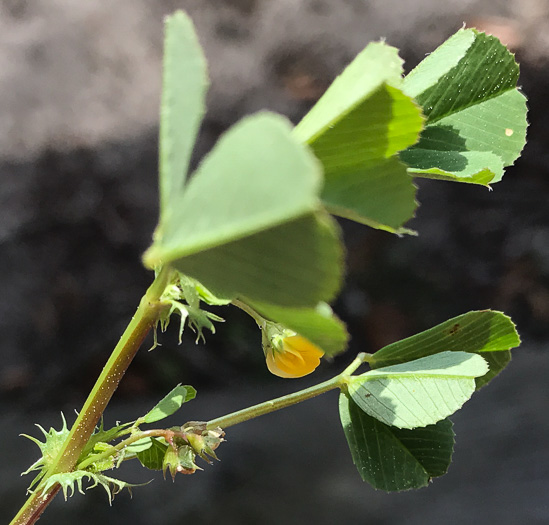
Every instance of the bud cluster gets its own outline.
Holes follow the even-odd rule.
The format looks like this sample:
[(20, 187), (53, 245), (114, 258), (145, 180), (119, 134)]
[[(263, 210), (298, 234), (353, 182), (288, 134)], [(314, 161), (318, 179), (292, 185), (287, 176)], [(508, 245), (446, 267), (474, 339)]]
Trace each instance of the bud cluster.
[(168, 469), (173, 479), (177, 473), (186, 474), (192, 474), (201, 469), (196, 465), (195, 460), (197, 455), (208, 463), (212, 463), (211, 458), (219, 460), (214, 452), (223, 440), (225, 433), (221, 428), (207, 429), (205, 422), (188, 422), (175, 432), (172, 437), (167, 439), (168, 445), (163, 462), (163, 471), (165, 476)]

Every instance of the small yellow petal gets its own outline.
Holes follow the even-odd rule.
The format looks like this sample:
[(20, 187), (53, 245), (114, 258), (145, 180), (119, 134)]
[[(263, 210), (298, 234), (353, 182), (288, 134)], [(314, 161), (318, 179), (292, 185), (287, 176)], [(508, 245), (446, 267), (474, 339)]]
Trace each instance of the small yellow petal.
[(302, 377), (311, 373), (318, 367), (321, 357), (325, 354), (322, 350), (305, 338), (299, 335), (294, 335), (283, 339), (283, 344), (281, 350), (270, 349), (266, 355), (266, 361), (268, 369), (275, 375), (285, 378), (295, 378)]

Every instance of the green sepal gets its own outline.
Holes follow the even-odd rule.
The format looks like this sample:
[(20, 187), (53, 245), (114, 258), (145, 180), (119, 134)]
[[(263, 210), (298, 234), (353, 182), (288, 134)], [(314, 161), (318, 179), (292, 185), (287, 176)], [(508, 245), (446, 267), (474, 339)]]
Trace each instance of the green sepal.
[(164, 478), (168, 469), (172, 478), (173, 480), (177, 473), (188, 474), (192, 474), (198, 470), (203, 470), (195, 464), (196, 454), (190, 445), (183, 445), (182, 446), (176, 447), (168, 446), (163, 461), (163, 465), (162, 467)]

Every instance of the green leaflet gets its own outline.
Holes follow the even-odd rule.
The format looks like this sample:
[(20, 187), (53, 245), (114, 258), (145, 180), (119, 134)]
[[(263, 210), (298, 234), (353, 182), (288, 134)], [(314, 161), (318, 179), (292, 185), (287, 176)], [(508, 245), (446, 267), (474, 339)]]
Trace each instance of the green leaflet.
[(345, 394), (341, 394), (339, 404), (340, 418), (354, 462), (363, 480), (371, 484), (374, 488), (387, 491), (398, 491), (421, 488), (427, 485), (432, 478), (445, 474), (450, 464), (453, 451), (454, 437), (451, 420), (445, 419), (435, 424), (412, 430), (401, 429), (386, 425), (362, 411), (354, 401)]
[(463, 352), (442, 352), (437, 354), (400, 364), (372, 370), (361, 375), (351, 377), (348, 384), (348, 393), (353, 400), (364, 412), (388, 425), (410, 429), (434, 424), (454, 413), (469, 399), (475, 390), (475, 378), (482, 376), (489, 370), (485, 360), (477, 354), (471, 354)]
[(216, 296), (227, 297), (238, 297), (290, 307), (314, 307), (318, 302), (331, 300), (339, 289), (342, 271), (342, 249), (339, 243), (339, 231), (326, 213), (316, 213), (281, 225), (271, 229), (173, 262), (176, 269), (205, 283)]
[(138, 422), (151, 423), (159, 421), (173, 414), (185, 403), (195, 398), (196, 394), (196, 390), (192, 386), (186, 385), (187, 386), (178, 385), (171, 391), (152, 409), (144, 416), (138, 420)]
[(291, 126), (284, 117), (264, 112), (243, 119), (222, 135), (215, 147), (204, 159), (178, 201), (178, 211), (165, 229), (162, 241), (157, 248), (158, 256), (153, 246), (150, 256), (151, 260), (172, 261), (228, 242), (235, 241), (314, 212), (318, 207), (318, 193), (322, 182), (320, 169), (316, 161), (306, 148), (296, 143), (291, 137)]
[(484, 385), (502, 370), (510, 360), (510, 354), (509, 350), (520, 345), (520, 340), (514, 324), (510, 318), (501, 312), (486, 310), (469, 312), (448, 320), (434, 327), (415, 335), (389, 345), (376, 352), (370, 362), (371, 367), (375, 369), (386, 366), (405, 362), (435, 354), (442, 351), (460, 351), (480, 354), (489, 362), (490, 372), (483, 377), (477, 378), (477, 388)]
[(481, 388), (487, 384), (505, 368), (510, 362), (512, 357), (510, 350), (503, 350), (505, 351), (493, 352), (485, 352), (480, 355), (487, 361), (489, 368), (489, 372), (483, 376), (476, 378), (476, 386), (477, 390)]
[(410, 173), (416, 176), (487, 185), (501, 180), (504, 168), (511, 165), (519, 155), (525, 143), (526, 129), (526, 99), (516, 88), (519, 70), (512, 54), (496, 38), (472, 29), (461, 29), (421, 62), (404, 80), (403, 86), (404, 92), (415, 98), (422, 107), (427, 120), (426, 127), (418, 143), (401, 153), (400, 157), (409, 167)]
[(163, 463), (168, 447), (166, 443), (155, 438), (146, 438), (150, 440), (148, 447), (140, 441), (141, 448), (135, 448), (128, 452), (135, 452), (138, 459), (143, 466), (151, 470), (163, 470)]
[(165, 31), (162, 98), (160, 116), (160, 155), (159, 162), (160, 224), (159, 235), (162, 226), (171, 220), (171, 216), (176, 210), (186, 177), (190, 159), (200, 124), (205, 112), (205, 98), (208, 85), (207, 65), (191, 20), (183, 11), (176, 11), (173, 15), (166, 18)]
[(401, 231), (402, 225), (412, 217), (417, 206), (415, 199), (416, 188), (396, 154), (417, 141), (423, 122), (420, 111), (412, 99), (401, 91), (402, 61), (398, 55), (397, 50), (383, 43), (372, 43), (367, 46), (334, 82), (319, 101), (297, 126), (294, 133), (298, 139), (311, 145), (316, 155), (323, 164), (326, 182), (322, 195), (322, 200), (331, 213), (378, 228), (393, 232)]

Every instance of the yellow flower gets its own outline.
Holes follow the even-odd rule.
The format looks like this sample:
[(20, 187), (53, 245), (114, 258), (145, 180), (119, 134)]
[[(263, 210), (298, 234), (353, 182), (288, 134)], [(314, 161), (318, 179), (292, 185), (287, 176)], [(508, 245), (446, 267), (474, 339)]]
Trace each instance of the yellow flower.
[(321, 349), (304, 337), (297, 334), (284, 337), (280, 336), (276, 336), (271, 339), (271, 343), (265, 349), (266, 363), (270, 372), (277, 376), (285, 378), (297, 378), (302, 377), (311, 373), (317, 368), (324, 353)]

